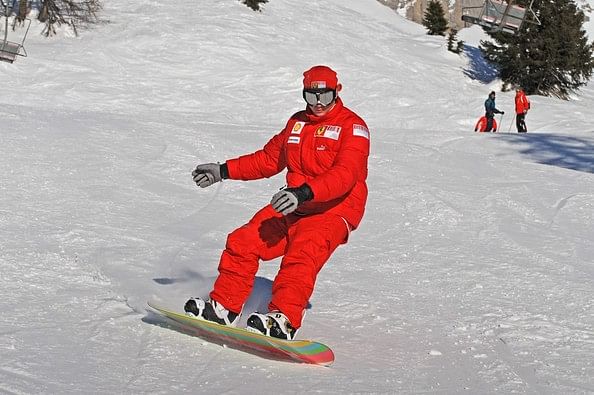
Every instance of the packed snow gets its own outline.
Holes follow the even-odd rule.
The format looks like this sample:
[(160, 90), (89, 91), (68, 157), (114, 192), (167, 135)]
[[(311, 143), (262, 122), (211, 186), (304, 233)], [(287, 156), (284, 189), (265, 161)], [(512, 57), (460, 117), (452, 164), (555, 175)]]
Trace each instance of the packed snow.
[[(34, 22), (25, 45), (29, 57), (0, 65), (0, 311), (0, 394), (216, 393), (281, 393), (592, 394), (594, 385), (594, 85), (586, 86), (568, 101), (532, 95), (526, 135), (515, 134), (513, 92), (502, 92), (495, 71), (478, 56), (477, 41), (486, 36), (476, 27), (459, 33), (469, 46), (462, 57), (447, 51), (445, 38), (425, 35), (427, 31), (374, 0), (269, 1), (258, 14), (237, 1), (131, 1), (105, 2), (101, 23), (75, 37), (63, 27), (52, 39), (39, 35), (43, 27)], [(146, 309), (147, 299), (181, 310), (188, 296), (207, 296), (216, 276), (218, 260), (228, 232), (246, 222), (284, 183), (283, 175), (252, 182), (227, 181), (206, 189), (197, 188), (189, 175), (197, 163), (223, 161), (258, 149), (305, 105), (301, 97), (302, 71), (316, 64), (326, 64), (338, 70), (344, 103), (367, 121), (372, 137), (368, 184), (370, 193), (364, 222), (323, 268), (299, 337), (315, 339), (331, 346), (337, 356), (333, 367), (326, 368), (269, 360), (183, 334)], [(279, 260), (263, 263), (245, 313), (266, 305)], [(472, 132), (490, 90), (497, 90), (499, 133)]]

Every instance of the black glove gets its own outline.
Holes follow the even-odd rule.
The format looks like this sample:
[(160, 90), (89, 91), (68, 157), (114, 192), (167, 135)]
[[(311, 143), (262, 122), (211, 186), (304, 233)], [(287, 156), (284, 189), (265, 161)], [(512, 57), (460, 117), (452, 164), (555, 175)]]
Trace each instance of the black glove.
[(311, 189), (306, 183), (297, 188), (286, 188), (278, 192), (272, 197), (271, 204), (274, 210), (283, 215), (286, 215), (296, 210), (299, 205), (306, 201), (313, 199), (313, 193)]
[(506, 113), (503, 111), (499, 112), (503, 115)]

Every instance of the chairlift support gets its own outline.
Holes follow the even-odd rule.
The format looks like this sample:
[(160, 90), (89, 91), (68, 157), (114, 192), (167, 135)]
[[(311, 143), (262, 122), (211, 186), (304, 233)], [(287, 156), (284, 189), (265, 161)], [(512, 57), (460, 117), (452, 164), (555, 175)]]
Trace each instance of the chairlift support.
[(28, 18), (25, 18), (25, 23), (27, 24), (25, 33), (20, 43), (11, 41), (8, 40), (9, 22), (9, 18), (12, 12), (12, 9), (9, 10), (8, 2), (4, 0), (1, 0), (0, 4), (3, 8), (0, 14), (5, 20), (4, 27), (4, 36), (2, 41), (0, 41), (0, 61), (3, 61), (13, 63), (17, 56), (27, 57), (27, 53), (23, 45), (29, 30), (32, 21)]
[(530, 3), (527, 8), (514, 4), (514, 0), (503, 1), (505, 0), (484, 0), (484, 4), (480, 6), (466, 7), (462, 7), (462, 21), (481, 26), (487, 31), (493, 33), (500, 31), (513, 34), (517, 33), (524, 22), (533, 23), (540, 25), (540, 21), (532, 9), (533, 0)]

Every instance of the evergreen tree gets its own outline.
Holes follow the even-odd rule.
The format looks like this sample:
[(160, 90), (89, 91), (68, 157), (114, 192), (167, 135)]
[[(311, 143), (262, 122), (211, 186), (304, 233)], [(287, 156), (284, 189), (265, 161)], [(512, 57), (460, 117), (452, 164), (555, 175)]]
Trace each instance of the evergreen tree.
[(450, 31), (448, 35), (447, 44), (447, 49), (450, 51), (454, 53), (459, 54), (463, 51), (464, 47), (464, 41), (460, 40), (457, 40), (457, 35), (458, 31), (455, 29), (453, 27)]
[(445, 17), (445, 12), (440, 2), (436, 0), (431, 0), (428, 5), (423, 18), (422, 23), (428, 30), (428, 35), (440, 35), (445, 36), (445, 32), (447, 29), (448, 22)]
[(481, 42), (481, 49), (486, 59), (498, 67), (505, 91), (514, 86), (521, 86), (527, 94), (553, 95), (565, 99), (590, 79), (594, 66), (594, 44), (588, 42), (585, 30), (583, 30), (584, 14), (577, 7), (573, 0), (535, 0), (532, 7), (536, 12), (542, 24), (524, 22), (516, 35), (499, 32), (491, 34), (495, 42)]

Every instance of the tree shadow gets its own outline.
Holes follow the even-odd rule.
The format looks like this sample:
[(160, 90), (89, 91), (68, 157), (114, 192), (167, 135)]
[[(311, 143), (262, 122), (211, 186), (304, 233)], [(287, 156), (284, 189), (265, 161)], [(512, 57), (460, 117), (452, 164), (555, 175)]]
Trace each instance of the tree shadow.
[(499, 70), (485, 60), (479, 48), (464, 44), (464, 52), (469, 61), (468, 67), (463, 69), (463, 73), (470, 78), (486, 84), (491, 83), (499, 77)]
[(590, 140), (580, 138), (572, 136), (549, 134), (501, 134), (502, 138), (512, 144), (523, 145), (519, 152), (538, 163), (574, 170), (590, 173), (594, 173), (594, 139)]

